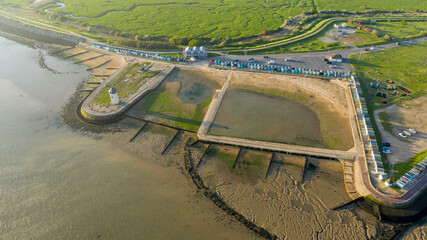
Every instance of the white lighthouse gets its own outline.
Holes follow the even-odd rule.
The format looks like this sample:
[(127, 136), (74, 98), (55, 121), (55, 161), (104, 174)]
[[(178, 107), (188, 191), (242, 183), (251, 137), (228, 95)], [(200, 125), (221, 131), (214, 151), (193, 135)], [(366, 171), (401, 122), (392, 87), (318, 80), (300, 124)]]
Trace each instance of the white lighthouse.
[(118, 96), (117, 91), (115, 88), (111, 88), (109, 91), (110, 96), (111, 100), (111, 103), (117, 105), (115, 104), (119, 104), (120, 101)]

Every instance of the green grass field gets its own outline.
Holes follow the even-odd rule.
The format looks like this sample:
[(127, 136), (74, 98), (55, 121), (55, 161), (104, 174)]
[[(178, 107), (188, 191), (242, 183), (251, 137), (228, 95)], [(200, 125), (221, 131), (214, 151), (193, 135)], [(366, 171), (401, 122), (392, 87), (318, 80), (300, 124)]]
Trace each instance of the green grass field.
[(421, 31), (427, 31), (427, 22), (412, 22), (408, 21), (406, 25), (402, 26), (399, 22), (378, 22), (375, 24), (369, 24), (365, 25), (367, 26), (378, 31), (380, 36), (388, 35), (392, 37), (392, 39), (400, 40), (404, 40), (406, 38), (419, 35)]
[[(374, 103), (374, 107), (381, 107), (381, 98), (375, 96), (378, 91), (386, 92), (389, 103), (395, 103), (425, 94), (427, 86), (427, 58), (425, 53), (427, 52), (427, 42), (423, 42), (407, 46), (403, 46), (389, 49), (385, 51), (377, 52), (370, 52), (362, 54), (361, 55), (359, 64), (358, 62), (359, 54), (352, 55), (350, 59), (351, 62), (359, 73), (358, 74), (365, 85), (369, 85), (372, 80), (372, 77), (381, 80), (380, 87), (377, 89), (372, 89), (367, 86), (370, 92), (364, 95), (368, 98), (373, 95), (374, 95), (371, 99)], [(402, 86), (411, 90), (412, 91), (407, 97), (402, 97), (403, 91), (396, 88), (398, 93), (395, 97), (390, 94), (394, 91), (387, 91), (380, 88), (385, 87), (388, 85), (396, 86)], [(386, 80), (391, 80), (395, 82), (394, 84), (388, 84)]]
[(160, 71), (149, 71), (148, 69), (142, 73), (138, 71), (139, 67), (144, 64), (148, 66), (151, 63), (147, 63), (141, 64), (136, 63), (129, 66), (121, 72), (117, 78), (112, 81), (105, 87), (102, 90), (93, 100), (94, 103), (105, 105), (109, 105), (111, 100), (108, 93), (109, 89), (113, 87), (116, 88), (120, 99), (130, 93), (134, 92), (136, 90), (144, 83), (146, 79), (156, 76)]
[(143, 109), (146, 109), (148, 115), (153, 115), (166, 120), (168, 125), (184, 129), (191, 131), (197, 131), (202, 121), (204, 116), (204, 112), (210, 104), (211, 99), (202, 104), (198, 104), (195, 108), (189, 108), (187, 104), (177, 101), (178, 95), (163, 87), (159, 87), (144, 98)]
[[(405, 8), (405, 10), (427, 10), (427, 3), (422, 0), (414, 0), (409, 4), (404, 0), (380, 0), (372, 1), (362, 0), (362, 3), (348, 0), (336, 2), (322, 0), (318, 1), (302, 0), (274, 0), (266, 1), (256, 0), (252, 1), (236, 0), (214, 0), (210, 1), (190, 0), (134, 0), (126, 1), (112, 0), (108, 1), (96, 0), (63, 0), (59, 1), (67, 5), (63, 8), (52, 8), (51, 11), (58, 15), (69, 14), (83, 18), (75, 18), (76, 20), (93, 25), (102, 25), (123, 32), (154, 37), (172, 36), (189, 37), (219, 38), (224, 39), (228, 37), (235, 39), (243, 38), (260, 34), (265, 30), (271, 31), (281, 26), (288, 17), (298, 15), (304, 12), (310, 11), (315, 7), (319, 10), (337, 10), (360, 11), (385, 10), (393, 10)], [(0, 0), (0, 3), (12, 2), (9, 0)]]
[(414, 11), (417, 9), (426, 10), (427, 6), (427, 2), (423, 0), (370, 0), (359, 0), (355, 1), (347, 0), (343, 0), (339, 1), (335, 0), (317, 0), (315, 1), (318, 11), (325, 10), (332, 10), (355, 11), (365, 11), (386, 10), (391, 11), (395, 10), (402, 9), (409, 11)]

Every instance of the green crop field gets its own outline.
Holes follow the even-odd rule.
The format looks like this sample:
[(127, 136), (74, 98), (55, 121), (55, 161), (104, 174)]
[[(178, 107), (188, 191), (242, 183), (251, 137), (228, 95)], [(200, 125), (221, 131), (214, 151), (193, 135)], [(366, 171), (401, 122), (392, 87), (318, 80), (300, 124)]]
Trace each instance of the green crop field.
[(427, 2), (422, 0), (412, 0), (409, 5), (406, 0), (380, 0), (372, 1), (362, 0), (362, 3), (348, 0), (340, 1), (330, 1), (322, 0), (318, 1), (304, 0), (271, 0), (267, 1), (255, 0), (251, 1), (237, 0), (214, 0), (210, 1), (190, 0), (132, 0), (126, 1), (112, 0), (108, 1), (96, 0), (61, 0), (67, 6), (60, 8), (51, 6), (50, 10), (57, 15), (71, 14), (76, 16), (75, 20), (93, 25), (102, 25), (121, 32), (136, 34), (143, 36), (160, 37), (164, 36), (169, 37), (175, 36), (184, 37), (200, 37), (224, 39), (228, 37), (235, 39), (243, 38), (260, 34), (265, 30), (271, 31), (279, 28), (289, 16), (295, 16), (314, 9), (321, 10), (345, 10), (352, 11), (393, 10), (405, 8), (407, 10), (427, 10)]

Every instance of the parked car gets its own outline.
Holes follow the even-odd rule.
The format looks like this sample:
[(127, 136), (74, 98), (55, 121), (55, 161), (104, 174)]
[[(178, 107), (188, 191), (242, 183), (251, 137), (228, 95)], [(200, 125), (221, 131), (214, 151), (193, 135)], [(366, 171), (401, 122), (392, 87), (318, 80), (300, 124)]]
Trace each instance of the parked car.
[(412, 135), (409, 131), (403, 130), (403, 133), (407, 135), (407, 136), (411, 136)]
[(268, 58), (268, 56), (263, 56), (263, 58)]
[(254, 58), (250, 58), (249, 61), (250, 62), (255, 62), (255, 59)]
[(382, 150), (382, 152), (386, 154), (390, 154), (391, 152), (389, 148), (387, 147), (383, 147)]
[(389, 147), (392, 145), (388, 142), (385, 142), (381, 143), (381, 146)]
[(406, 138), (406, 135), (402, 134), (404, 133), (399, 133), (398, 135), (403, 138)]
[(237, 59), (234, 59), (233, 62), (239, 62), (241, 60)]
[(364, 51), (369, 51), (369, 48), (365, 48)]
[(414, 129), (411, 128), (407, 130), (413, 134), (416, 134), (418, 132)]
[(376, 48), (375, 47), (371, 47), (370, 50), (376, 50)]

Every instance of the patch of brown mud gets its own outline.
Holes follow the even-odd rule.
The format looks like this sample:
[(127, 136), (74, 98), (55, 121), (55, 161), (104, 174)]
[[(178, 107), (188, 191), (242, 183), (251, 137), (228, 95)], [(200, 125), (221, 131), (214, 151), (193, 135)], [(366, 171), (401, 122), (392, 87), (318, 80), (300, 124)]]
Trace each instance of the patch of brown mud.
[(177, 96), (179, 92), (179, 91), (181, 88), (181, 82), (167, 82), (165, 87), (167, 92), (168, 90), (173, 96)]
[(276, 75), (257, 73), (235, 72), (232, 79), (231, 84), (232, 89), (235, 88), (255, 91), (276, 96), (281, 96), (293, 99), (305, 105), (314, 111), (320, 120), (320, 126), (322, 135), (330, 149), (343, 150), (348, 150), (354, 146), (353, 136), (350, 123), (345, 91), (337, 84), (322, 79), (308, 78), (292, 76)]
[(307, 168), (304, 177), (304, 181), (301, 187), (308, 193), (315, 195), (320, 202), (326, 208), (331, 209), (341, 204), (351, 201), (351, 199), (347, 194), (343, 194), (343, 192), (347, 192), (343, 183), (344, 181), (343, 168), (341, 163), (337, 161), (333, 161), (321, 159), (308, 158), (307, 164)]
[[(328, 207), (338, 203), (334, 198), (343, 199), (348, 198), (344, 186), (333, 189), (338, 186), (335, 181), (338, 175), (343, 173), (341, 167), (324, 163), (316, 163), (321, 170), (316, 170), (321, 173), (312, 174), (313, 179), (302, 184), (294, 179), (285, 169), (290, 166), (300, 168), (302, 164), (300, 159), (287, 158), (289, 163), (293, 162), (295, 165), (278, 164), (282, 161), (286, 162), (286, 158), (280, 156), (280, 160), (275, 156), (271, 166), (274, 170), (270, 170), (267, 178), (262, 181), (257, 181), (254, 185), (240, 181), (240, 176), (219, 164), (220, 160), (211, 158), (203, 160), (204, 164), (197, 171), (203, 179), (216, 179), (210, 183), (215, 192), (228, 204), (239, 213), (259, 226), (264, 228), (281, 239), (367, 239), (367, 231), (374, 232), (369, 235), (375, 235), (376, 223), (367, 223), (352, 209), (343, 209), (339, 211), (333, 211)], [(313, 188), (321, 188), (321, 191), (314, 191)], [(316, 180), (319, 175), (322, 181)], [(333, 172), (340, 169), (338, 173)], [(327, 181), (331, 178), (332, 182)]]
[(294, 180), (299, 182), (301, 183), (303, 179), (305, 166), (306, 164), (306, 158), (302, 157), (284, 154), (279, 153), (275, 153), (271, 163), (274, 163), (278, 165), (273, 168), (270, 168), (270, 170), (269, 174), (275, 174), (275, 171), (276, 173), (278, 169), (283, 169), (288, 176)]

